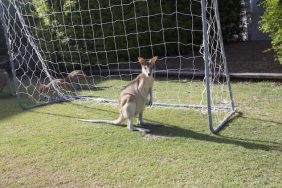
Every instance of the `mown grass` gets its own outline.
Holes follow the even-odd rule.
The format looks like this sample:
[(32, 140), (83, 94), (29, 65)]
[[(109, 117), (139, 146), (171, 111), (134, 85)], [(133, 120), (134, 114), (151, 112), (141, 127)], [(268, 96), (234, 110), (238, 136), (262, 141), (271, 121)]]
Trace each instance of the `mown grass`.
[(152, 134), (143, 134), (136, 132), (130, 132), (123, 126), (110, 126), (86, 123), (78, 121), (79, 118), (103, 118), (111, 119), (117, 117), (117, 108), (107, 105), (100, 105), (88, 102), (71, 102), (55, 104), (24, 111), (17, 105), (14, 98), (1, 94), (0, 109), (0, 187), (44, 187), (48, 186), (77, 187), (221, 187), (279, 187), (282, 183), (282, 154), (282, 118), (281, 114), (282, 104), (282, 85), (278, 83), (266, 82), (251, 83), (247, 82), (233, 83), (234, 95), (239, 111), (226, 128), (218, 135), (211, 134), (207, 128), (206, 116), (198, 111), (190, 110), (155, 108), (148, 108), (144, 115), (145, 120), (160, 122), (163, 126), (151, 128)]

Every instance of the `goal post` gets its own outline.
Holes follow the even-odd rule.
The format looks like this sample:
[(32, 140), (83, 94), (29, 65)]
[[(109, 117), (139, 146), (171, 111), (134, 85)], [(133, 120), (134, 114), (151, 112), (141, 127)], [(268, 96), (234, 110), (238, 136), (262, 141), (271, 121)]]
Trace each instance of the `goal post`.
[(212, 133), (216, 133), (220, 131), (226, 124), (231, 117), (235, 114), (236, 110), (233, 98), (233, 95), (231, 87), (230, 79), (228, 71), (227, 64), (224, 47), (222, 35), (221, 30), (220, 19), (219, 15), (218, 2), (217, 0), (213, 1), (214, 13), (214, 14), (216, 21), (216, 25), (218, 34), (218, 38), (222, 55), (222, 61), (224, 68), (224, 72), (226, 79), (228, 92), (230, 100), (231, 110), (231, 112), (224, 116), (224, 117), (215, 127), (213, 123), (212, 106), (212, 98), (211, 94), (210, 77), (209, 53), (209, 47), (208, 43), (209, 39), (208, 32), (208, 28), (207, 30), (208, 25), (206, 21), (207, 20), (206, 11), (206, 0), (201, 0), (202, 8), (201, 6), (202, 10), (203, 40), (204, 52), (203, 56), (205, 65), (205, 78), (206, 94), (207, 100), (208, 122), (208, 126), (209, 128)]
[(183, 0), (169, 1), (161, 0), (157, 1), (149, 0), (8, 0), (0, 0), (0, 17), (5, 33), (16, 89), (18, 103), (25, 109), (56, 102), (77, 100), (89, 102), (116, 103), (120, 90), (140, 73), (140, 67), (137, 62), (138, 56), (149, 58), (153, 56), (159, 56), (156, 66), (154, 93), (154, 107), (179, 108), (183, 110), (195, 109), (207, 114), (208, 126), (211, 132), (215, 133), (221, 130), (236, 110), (234, 103), (222, 37), (217, 0)]

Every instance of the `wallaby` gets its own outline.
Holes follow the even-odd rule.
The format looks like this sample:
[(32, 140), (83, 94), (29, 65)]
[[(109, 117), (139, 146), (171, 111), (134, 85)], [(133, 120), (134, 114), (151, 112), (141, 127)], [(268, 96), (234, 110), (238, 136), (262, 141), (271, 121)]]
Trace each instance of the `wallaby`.
[(82, 82), (87, 84), (88, 83), (85, 73), (81, 70), (75, 70), (71, 72), (70, 72), (64, 80), (67, 82), (69, 82), (74, 88), (75, 89), (79, 89), (80, 85), (78, 85)]
[[(153, 56), (149, 61), (145, 61), (145, 59), (141, 57), (138, 58), (138, 60), (141, 65), (142, 69), (142, 73), (140, 74), (125, 87), (122, 91), (119, 98), (119, 110), (120, 116), (115, 120), (109, 120), (87, 119), (80, 119), (81, 121), (97, 123), (104, 123), (117, 125), (122, 123), (126, 119), (128, 119), (127, 126), (129, 130), (145, 132), (149, 132), (149, 129), (140, 128), (133, 125), (133, 118), (138, 114), (138, 125), (146, 125), (143, 121), (143, 114), (146, 104), (152, 105), (152, 89), (154, 81), (153, 75), (155, 68), (155, 63), (157, 59), (157, 56)], [(147, 125), (151, 125), (151, 123), (146, 123)]]
[(85, 73), (81, 70), (75, 70), (71, 72), (70, 72), (65, 79), (65, 81), (72, 82), (79, 82), (80, 79), (86, 79), (86, 77)]
[(1, 93), (5, 86), (8, 86), (11, 94), (13, 96), (15, 96), (15, 93), (13, 91), (12, 86), (9, 75), (6, 70), (2, 69), (0, 69), (0, 91)]
[(72, 87), (70, 83), (65, 81), (64, 79), (55, 79), (53, 80), (47, 84), (39, 84), (38, 89), (39, 92), (43, 94), (49, 94), (51, 92), (55, 93), (55, 89), (53, 88), (53, 84), (54, 84), (63, 89), (66, 91), (72, 91)]
[(81, 83), (85, 85), (87, 85), (87, 89), (106, 89), (112, 87), (110, 86), (96, 86), (94, 82), (92, 80), (92, 85), (88, 80), (86, 74), (81, 70), (75, 70), (71, 72), (70, 72), (64, 80), (72, 85), (74, 89), (83, 89), (83, 86), (82, 88)]

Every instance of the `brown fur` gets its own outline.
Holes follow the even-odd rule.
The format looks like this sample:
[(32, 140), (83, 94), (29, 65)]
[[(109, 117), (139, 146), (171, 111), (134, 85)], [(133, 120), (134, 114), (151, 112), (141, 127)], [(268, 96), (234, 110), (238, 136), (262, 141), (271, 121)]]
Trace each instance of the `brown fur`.
[(39, 84), (38, 89), (40, 93), (42, 93), (47, 94), (51, 92), (55, 92), (55, 90), (53, 86), (53, 84), (66, 91), (71, 91), (72, 89), (71, 84), (67, 82), (63, 79), (55, 79), (53, 80), (47, 84)]
[(73, 83), (79, 83), (80, 80), (86, 81), (87, 80), (86, 77), (85, 73), (81, 70), (75, 70), (71, 72), (70, 72), (66, 78), (64, 79), (66, 82)]
[(81, 121), (99, 123), (118, 124), (122, 123), (126, 119), (128, 119), (127, 128), (130, 130), (135, 130), (143, 132), (148, 132), (148, 129), (138, 128), (133, 126), (132, 120), (134, 116), (139, 115), (138, 120), (138, 125), (145, 125), (142, 118), (143, 114), (146, 104), (152, 105), (152, 89), (154, 81), (153, 75), (154, 65), (157, 59), (156, 56), (149, 60), (150, 61), (145, 61), (144, 58), (139, 57), (138, 60), (142, 67), (142, 73), (140, 74), (125, 87), (122, 91), (119, 98), (119, 109), (120, 115), (117, 119), (112, 121), (110, 120), (99, 120), (95, 119), (89, 120), (85, 119), (81, 119)]
[(89, 84), (89, 81), (85, 73), (81, 70), (75, 70), (71, 72), (70, 72), (64, 80), (67, 82), (68, 82), (72, 85), (73, 89), (83, 89), (84, 86), (87, 86), (87, 89), (92, 88), (97, 88), (92, 80)]
[(55, 79), (50, 82), (47, 84), (39, 84), (38, 89), (40, 93), (49, 94), (47, 93), (53, 92), (54, 94), (55, 90), (53, 84), (57, 85), (60, 88), (66, 91), (73, 91), (75, 86), (74, 84), (78, 84), (80, 80), (86, 80), (86, 76), (82, 70), (74, 70), (68, 74), (66, 78), (62, 79)]

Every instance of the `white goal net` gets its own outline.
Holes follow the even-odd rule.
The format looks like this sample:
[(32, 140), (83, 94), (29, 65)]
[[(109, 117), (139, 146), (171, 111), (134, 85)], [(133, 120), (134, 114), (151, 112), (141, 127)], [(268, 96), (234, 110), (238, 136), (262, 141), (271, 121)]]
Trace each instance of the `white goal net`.
[(223, 124), (235, 110), (234, 107), (221, 34), (217, 4), (217, 0), (177, 0), (173, 1), (161, 0), (0, 0), (0, 6), (2, 23), (6, 32), (6, 38), (15, 80), (18, 100), (22, 107), (27, 108), (57, 101), (79, 99), (77, 100), (95, 101), (115, 103), (122, 88), (140, 73), (140, 66), (137, 62), (138, 57), (149, 58), (153, 56), (158, 56), (155, 75), (156, 81), (154, 87), (154, 106), (178, 108), (197, 108), (208, 113), (211, 126)]

